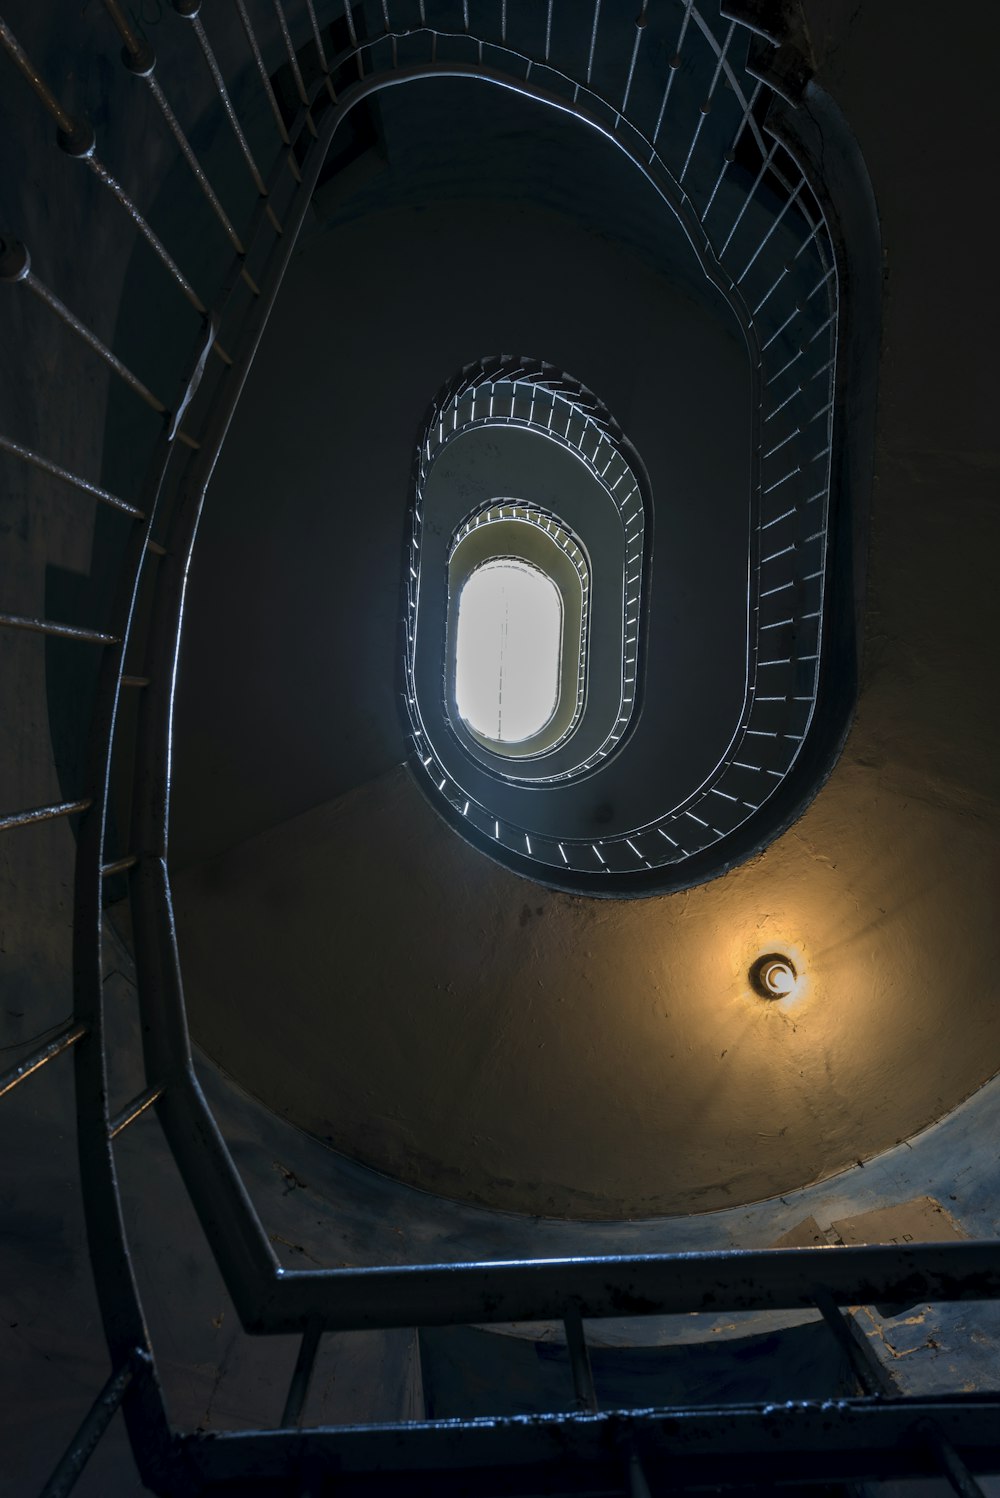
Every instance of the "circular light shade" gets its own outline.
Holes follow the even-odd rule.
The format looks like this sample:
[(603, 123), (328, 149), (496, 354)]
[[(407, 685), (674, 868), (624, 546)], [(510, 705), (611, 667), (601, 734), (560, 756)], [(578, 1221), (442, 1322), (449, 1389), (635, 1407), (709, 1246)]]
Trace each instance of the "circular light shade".
[(795, 967), (790, 958), (780, 953), (769, 953), (757, 959), (751, 968), (749, 974), (752, 987), (760, 996), (770, 999), (778, 999), (788, 996), (794, 990), (798, 977)]
[(466, 578), (459, 599), (455, 654), (455, 699), (459, 714), (475, 732), (498, 744), (522, 743), (540, 731), (552, 717), (559, 702), (563, 620), (562, 596), (554, 581), (541, 569), (516, 558), (497, 558), (481, 564)]

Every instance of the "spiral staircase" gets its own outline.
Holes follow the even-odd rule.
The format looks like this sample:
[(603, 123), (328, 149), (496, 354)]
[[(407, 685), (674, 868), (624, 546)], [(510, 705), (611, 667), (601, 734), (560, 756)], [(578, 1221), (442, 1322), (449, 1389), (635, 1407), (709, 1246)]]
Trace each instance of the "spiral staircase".
[[(21, 963), (10, 989), (15, 1058), (0, 1085), (13, 1124), (9, 1156), (42, 1157), (73, 1136), (95, 1307), (72, 1328), (74, 1355), (90, 1373), (107, 1357), (107, 1382), (80, 1393), (77, 1429), (43, 1491), (192, 1493), (592, 1493), (854, 1491), (898, 1478), (937, 1477), (962, 1494), (988, 1491), (975, 1476), (1000, 1471), (1000, 1395), (976, 1389), (906, 1391), (858, 1329), (857, 1309), (993, 1301), (1000, 1297), (997, 1241), (985, 1234), (931, 1243), (669, 1249), (605, 1232), (600, 1253), (574, 1251), (573, 1224), (485, 1226), (460, 1212), (402, 1261), (389, 1246), (342, 1263), (330, 1249), (356, 1212), (393, 1212), (362, 1165), (343, 1164), (342, 1205), (320, 1228), (329, 1256), (304, 1268), (306, 1224), (289, 1225), (305, 1182), (284, 1165), (265, 1207), (259, 1158), (293, 1145), (191, 1049), (169, 864), (177, 675), (186, 599), (203, 507), (302, 233), (366, 155), (373, 104), (383, 92), (463, 81), (549, 110), (599, 137), (671, 207), (712, 285), (739, 306), (752, 359), (753, 455), (746, 656), (777, 688), (748, 690), (726, 751), (691, 791), (607, 831), (529, 829), (504, 787), (508, 819), (480, 798), (466, 838), (514, 871), (575, 894), (659, 894), (710, 879), (762, 850), (796, 820), (829, 773), (846, 736), (857, 693), (882, 265), (865, 169), (833, 103), (814, 82), (809, 40), (796, 4), (545, 0), (253, 1), (135, 8), (109, 0), (65, 18), (45, 7), (13, 6), (0, 21), (7, 133), (0, 265), (7, 351), (1, 443), (14, 562), (0, 620), (12, 713), (4, 723), (7, 936)], [(674, 1398), (686, 1375), (658, 1386), (655, 1336), (627, 1378), (599, 1328), (694, 1315), (811, 1316), (830, 1364), (824, 1397)], [(260, 1360), (251, 1398), (227, 1425), (177, 1421), (183, 1291), (166, 1303), (155, 1274), (204, 1260)], [(395, 1391), (378, 1416), (308, 1423), (311, 1381), (329, 1343), (360, 1333), (384, 1336), (367, 1383)], [(489, 1328), (515, 1331), (483, 1412), (450, 1415), (421, 1372), (437, 1329), (471, 1338), (465, 1366), (487, 1366), (501, 1344)], [(467, 790), (421, 740), (403, 645), (399, 707), (411, 770), (445, 822), (469, 822)], [(521, 1414), (504, 1404), (514, 1352), (549, 1340), (553, 1375)], [(417, 523), (400, 540), (401, 571), (420, 549)], [(466, 379), (448, 393), (456, 401), (487, 384)], [(39, 1248), (40, 1284), (61, 1273)], [(760, 649), (776, 628), (788, 655)], [(412, 599), (403, 571), (402, 640)]]

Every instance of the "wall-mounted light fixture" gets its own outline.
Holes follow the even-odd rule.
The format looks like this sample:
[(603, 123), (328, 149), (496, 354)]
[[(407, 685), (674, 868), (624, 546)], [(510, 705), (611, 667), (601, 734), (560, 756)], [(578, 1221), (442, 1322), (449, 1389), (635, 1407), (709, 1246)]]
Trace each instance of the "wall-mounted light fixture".
[(798, 975), (791, 959), (786, 955), (772, 952), (759, 957), (751, 966), (749, 974), (750, 983), (755, 993), (766, 999), (781, 999), (790, 996), (796, 987)]

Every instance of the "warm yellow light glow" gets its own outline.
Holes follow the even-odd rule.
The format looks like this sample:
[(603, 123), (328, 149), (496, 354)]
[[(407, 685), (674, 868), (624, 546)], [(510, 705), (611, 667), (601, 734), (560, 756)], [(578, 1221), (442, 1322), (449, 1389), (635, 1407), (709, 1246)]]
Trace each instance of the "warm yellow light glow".
[(750, 967), (749, 975), (752, 988), (761, 997), (773, 1000), (787, 1000), (797, 995), (800, 984), (799, 974), (791, 957), (781, 952), (769, 952), (757, 958)]

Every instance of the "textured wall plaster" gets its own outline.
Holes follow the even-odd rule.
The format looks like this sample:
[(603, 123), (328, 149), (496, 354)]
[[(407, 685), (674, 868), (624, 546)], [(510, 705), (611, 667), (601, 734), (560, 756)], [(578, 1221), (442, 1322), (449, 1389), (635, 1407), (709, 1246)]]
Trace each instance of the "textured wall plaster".
[[(920, 69), (905, 72), (892, 112), (884, 110), (876, 61), (891, 51), (888, 18), (867, 12), (838, 19), (851, 50), (827, 47), (832, 84), (869, 160), (883, 222), (889, 275), (862, 692), (842, 761), (805, 816), (758, 859), (698, 890), (632, 905), (595, 905), (553, 895), (503, 874), (440, 826), (399, 771), (268, 833), (177, 881), (192, 1023), (210, 1053), (276, 1109), (361, 1159), (432, 1190), (531, 1212), (593, 1216), (702, 1210), (799, 1186), (869, 1157), (938, 1117), (994, 1073), (1000, 1053), (1000, 1019), (994, 1001), (999, 939), (993, 913), (998, 885), (996, 695), (983, 688), (992, 668), (997, 453), (990, 406), (979, 393), (994, 376), (988, 265), (968, 265), (967, 235), (926, 214), (927, 164), (968, 185), (989, 139), (970, 122), (946, 160), (937, 114), (924, 110)], [(746, 995), (745, 969), (759, 950), (795, 948), (806, 970), (806, 994), (794, 1009), (767, 1009)], [(915, 54), (935, 27), (929, 13), (911, 17)], [(977, 223), (988, 209), (971, 193), (967, 211)], [(948, 286), (928, 323), (931, 289)], [(234, 993), (247, 1025), (231, 1026)], [(939, 87), (966, 90), (951, 74)]]

